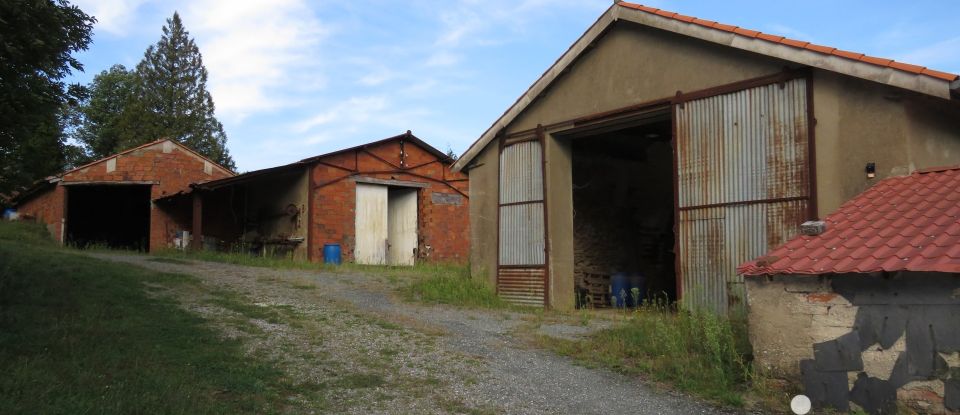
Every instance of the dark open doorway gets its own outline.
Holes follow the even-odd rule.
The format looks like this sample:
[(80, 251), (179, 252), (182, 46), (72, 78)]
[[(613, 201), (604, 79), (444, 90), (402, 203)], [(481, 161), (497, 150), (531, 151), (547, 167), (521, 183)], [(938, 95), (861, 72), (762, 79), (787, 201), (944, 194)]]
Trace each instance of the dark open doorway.
[(72, 185), (68, 187), (67, 202), (67, 243), (83, 248), (93, 245), (103, 245), (107, 247), (145, 251), (149, 251), (150, 205), (151, 185)]
[(669, 113), (639, 123), (613, 130), (606, 129), (572, 138), (572, 175), (574, 218), (574, 274), (578, 305), (606, 306), (632, 304), (637, 300), (655, 298), (676, 301), (673, 162), (671, 145), (672, 131)]

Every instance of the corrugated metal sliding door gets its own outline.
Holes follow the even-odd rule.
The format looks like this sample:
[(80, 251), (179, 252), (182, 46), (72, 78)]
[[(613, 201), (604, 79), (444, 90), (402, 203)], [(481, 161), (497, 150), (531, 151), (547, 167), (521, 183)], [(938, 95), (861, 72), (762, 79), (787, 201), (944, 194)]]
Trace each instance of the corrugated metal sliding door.
[(808, 98), (806, 78), (788, 81), (690, 101), (675, 106), (678, 207), (679, 274), (682, 300), (687, 307), (703, 308), (722, 313), (741, 313), (745, 310), (743, 280), (736, 273), (736, 265), (761, 255), (795, 235), (799, 226), (807, 218), (810, 195)]
[(387, 186), (357, 183), (356, 188), (355, 246), (354, 256), (357, 263), (362, 264), (382, 265), (387, 263), (388, 215), (388, 190)]
[(500, 154), (499, 195), (499, 235), (497, 289), (499, 295), (506, 300), (518, 304), (536, 306), (545, 306), (546, 282), (544, 196), (542, 156), (542, 145), (540, 141), (525, 141), (504, 146)]

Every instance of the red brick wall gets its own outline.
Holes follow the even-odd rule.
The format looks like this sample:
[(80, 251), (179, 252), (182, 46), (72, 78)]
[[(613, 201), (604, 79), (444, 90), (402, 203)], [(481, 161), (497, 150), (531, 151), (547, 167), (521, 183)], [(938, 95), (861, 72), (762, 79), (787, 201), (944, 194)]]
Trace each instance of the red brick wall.
[[(450, 172), (450, 166), (440, 162), (437, 157), (412, 142), (406, 141), (403, 145), (404, 156), (401, 163), (401, 138), (362, 150), (334, 155), (322, 159), (313, 167), (312, 174), (313, 185), (318, 186), (312, 193), (312, 228), (310, 232), (312, 257), (316, 261), (322, 261), (322, 246), (327, 243), (339, 243), (344, 261), (352, 261), (354, 244), (356, 185), (355, 178), (360, 177), (421, 182), (428, 185), (418, 191), (418, 213), (419, 261), (466, 263), (468, 258), (469, 246), (469, 214), (467, 177), (461, 173)], [(435, 204), (433, 193), (447, 194), (459, 199), (459, 204)]]
[(53, 239), (57, 241), (61, 241), (62, 222), (64, 203), (64, 189), (60, 186), (54, 186), (18, 205), (17, 208), (19, 215), (26, 220), (34, 220), (40, 223), (46, 224), (48, 231)]
[[(62, 183), (89, 182), (152, 182), (151, 199), (187, 190), (190, 183), (203, 182), (232, 176), (230, 172), (177, 145), (165, 144), (161, 141), (116, 155), (116, 169), (107, 173), (108, 159), (103, 160), (65, 173), (62, 178)], [(152, 203), (150, 225), (150, 250), (154, 251), (171, 246), (175, 231), (181, 229), (190, 230), (189, 214), (184, 221), (184, 212), (169, 212)], [(53, 236), (59, 240), (59, 222), (63, 215), (63, 186), (59, 183), (50, 195), (45, 194), (28, 200), (18, 207), (19, 211), (24, 213), (43, 212), (35, 215), (38, 220), (48, 224), (48, 228), (56, 225), (57, 233)], [(210, 164), (209, 168), (205, 167), (206, 162)]]

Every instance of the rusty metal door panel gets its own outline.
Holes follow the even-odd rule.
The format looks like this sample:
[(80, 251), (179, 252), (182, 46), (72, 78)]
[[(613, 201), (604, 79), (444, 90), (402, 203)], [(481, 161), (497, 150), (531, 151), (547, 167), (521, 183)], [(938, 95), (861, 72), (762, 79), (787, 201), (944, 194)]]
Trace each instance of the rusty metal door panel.
[(543, 203), (530, 203), (528, 204), (511, 205), (501, 207), (500, 220), (500, 265), (510, 266), (523, 265), (545, 265), (544, 225)]
[(497, 287), (497, 291), (500, 297), (511, 303), (520, 305), (541, 307), (544, 306), (545, 287), (544, 283), (545, 273), (545, 268), (523, 268), (503, 267), (498, 271)]
[(807, 149), (808, 131), (806, 93), (806, 80), (801, 78), (786, 82), (782, 86), (775, 84), (688, 102), (677, 108), (678, 196), (681, 209), (687, 207), (808, 196), (809, 176)]
[(743, 279), (734, 270), (738, 264), (761, 255), (795, 235), (808, 212), (810, 186), (808, 148), (808, 121), (805, 78), (692, 101), (675, 107), (677, 163), (679, 274), (683, 303), (689, 307), (710, 309), (719, 313), (740, 313), (744, 312)]
[(539, 200), (543, 200), (542, 155), (541, 144), (537, 141), (526, 141), (505, 147), (500, 156), (500, 204), (506, 204)]
[(535, 140), (516, 143), (503, 147), (500, 155), (498, 241), (498, 259), (497, 290), (499, 295), (506, 300), (517, 304), (543, 306), (546, 298), (546, 233), (543, 170), (543, 154), (541, 141)]

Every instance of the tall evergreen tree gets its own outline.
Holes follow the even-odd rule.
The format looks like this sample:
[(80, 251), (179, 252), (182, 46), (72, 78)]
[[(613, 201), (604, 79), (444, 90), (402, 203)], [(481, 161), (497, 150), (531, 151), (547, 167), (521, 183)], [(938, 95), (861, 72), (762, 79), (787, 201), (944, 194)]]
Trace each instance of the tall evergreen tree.
[(227, 138), (222, 125), (215, 117), (213, 100), (206, 88), (207, 72), (203, 64), (200, 51), (182, 24), (179, 14), (175, 12), (163, 28), (163, 35), (158, 43), (149, 47), (136, 69), (138, 80), (136, 91), (137, 98), (127, 110), (132, 114), (137, 114), (142, 131), (134, 138), (129, 137), (120, 144), (125, 147), (164, 137), (175, 139), (228, 168), (235, 169), (235, 165), (226, 147)]
[(82, 70), (82, 65), (72, 54), (86, 49), (91, 41), (91, 32), (95, 19), (65, 0), (2, 0), (0, 4), (0, 194), (7, 194), (35, 180), (63, 169), (68, 148), (61, 126), (64, 106), (82, 98), (85, 89), (78, 85), (68, 85), (62, 80), (74, 70)]

